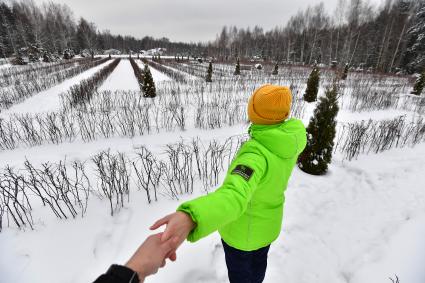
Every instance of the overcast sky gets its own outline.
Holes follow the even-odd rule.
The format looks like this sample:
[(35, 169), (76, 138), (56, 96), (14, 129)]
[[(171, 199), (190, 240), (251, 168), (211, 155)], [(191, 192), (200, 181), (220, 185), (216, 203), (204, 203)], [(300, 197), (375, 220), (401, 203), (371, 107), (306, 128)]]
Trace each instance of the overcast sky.
[[(217, 0), (212, 1), (200, 0), (83, 0), (52, 0), (56, 3), (65, 3), (74, 11), (76, 19), (83, 17), (95, 23), (101, 31), (107, 29), (114, 34), (130, 35), (141, 38), (147, 35), (155, 37), (166, 37), (173, 41), (195, 42), (213, 40), (224, 25), (235, 25), (239, 27), (245, 27), (258, 25), (267, 30), (277, 26), (283, 26), (289, 18), (299, 10), (303, 10), (309, 5), (315, 5), (321, 1), (311, 0)], [(333, 12), (338, 0), (324, 0), (326, 10)], [(378, 5), (383, 0), (368, 0), (373, 4)], [(42, 0), (34, 0), (38, 3), (45, 2)]]

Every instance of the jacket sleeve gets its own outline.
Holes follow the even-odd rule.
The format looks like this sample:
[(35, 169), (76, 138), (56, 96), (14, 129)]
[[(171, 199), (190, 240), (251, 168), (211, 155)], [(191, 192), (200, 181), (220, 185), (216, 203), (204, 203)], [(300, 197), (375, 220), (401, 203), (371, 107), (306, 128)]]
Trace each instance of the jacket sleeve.
[(124, 266), (113, 264), (115, 265), (111, 265), (107, 272), (98, 277), (93, 283), (139, 283), (140, 281), (138, 276), (137, 273), (130, 269)]
[[(259, 154), (248, 152), (250, 153), (243, 153), (234, 160), (228, 170), (227, 175), (221, 187), (214, 192), (209, 194), (184, 203), (179, 206), (177, 211), (181, 211), (190, 215), (196, 226), (188, 236), (187, 241), (194, 242), (212, 233), (229, 223), (237, 219), (244, 213), (253, 194), (256, 191), (258, 184), (263, 177), (267, 169), (267, 163), (265, 158)], [(237, 166), (243, 166), (248, 167), (248, 175), (241, 173), (233, 172)]]

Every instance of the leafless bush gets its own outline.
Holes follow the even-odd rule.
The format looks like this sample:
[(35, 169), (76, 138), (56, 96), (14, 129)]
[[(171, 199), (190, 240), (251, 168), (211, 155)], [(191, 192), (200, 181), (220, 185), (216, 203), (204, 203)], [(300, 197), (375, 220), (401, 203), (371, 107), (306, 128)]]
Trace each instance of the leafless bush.
[(141, 92), (143, 92), (143, 87), (142, 89), (144, 82), (144, 76), (143, 72), (139, 66), (135, 61), (133, 58), (131, 58), (129, 59), (134, 72), (134, 74), (138, 82), (139, 86)]
[(124, 200), (126, 197), (129, 202), (129, 183), (130, 177), (129, 162), (123, 153), (117, 153), (115, 156), (108, 151), (103, 151), (96, 155), (92, 159), (96, 167), (98, 181), (99, 193), (101, 197), (105, 197), (108, 199), (110, 206), (110, 213), (112, 217), (116, 211), (125, 206), (124, 205)]
[(10, 226), (10, 222), (13, 222), (18, 228), (22, 228), (28, 225), (32, 230), (34, 223), (31, 212), (32, 208), (28, 198), (28, 191), (25, 186), (25, 183), (22, 177), (17, 175), (11, 167), (6, 167), (4, 172), (0, 178), (0, 232), (2, 229), (3, 221), (3, 215), (6, 214), (7, 226)]
[(60, 162), (56, 164), (50, 163), (45, 163), (41, 165), (42, 169), (37, 169), (27, 160), (24, 169), (17, 171), (8, 166), (0, 174), (0, 231), (2, 227), (3, 216), (5, 213), (8, 225), (9, 227), (12, 221), (18, 228), (23, 228), (28, 225), (33, 230), (34, 222), (32, 216), (32, 210), (33, 204), (37, 199), (41, 202), (43, 206), (48, 206), (55, 216), (61, 219), (74, 218), (78, 215), (84, 216), (87, 208), (87, 203), (91, 186), (88, 178), (85, 172), (84, 163), (73, 162), (70, 169), (65, 166), (65, 162)]
[(147, 60), (147, 62), (150, 66), (164, 74), (171, 78), (177, 82), (182, 83), (186, 83), (187, 81), (186, 76), (181, 72), (175, 70), (171, 68), (165, 66), (160, 63), (151, 60)]
[(343, 158), (350, 160), (357, 157), (361, 153), (367, 153), (372, 152), (376, 153), (391, 149), (392, 148), (398, 148), (408, 146), (413, 146), (420, 142), (425, 141), (425, 120), (421, 118), (411, 122), (407, 122), (405, 116), (401, 116), (391, 120), (375, 121), (372, 120), (343, 124), (339, 131), (336, 144), (334, 148), (335, 151), (339, 150), (343, 154)]
[(14, 104), (23, 100), (43, 90), (50, 88), (59, 83), (84, 71), (101, 64), (109, 60), (106, 58), (104, 59), (97, 59), (93, 61), (82, 61), (81, 64), (77, 64), (77, 66), (66, 64), (54, 67), (55, 68), (62, 69), (57, 71), (49, 71), (49, 73), (45, 75), (36, 73), (31, 73), (31, 75), (24, 80), (19, 80), (14, 84), (0, 89), (0, 110), (9, 108)]
[(82, 80), (79, 84), (72, 86), (68, 92), (67, 96), (64, 98), (70, 103), (71, 107), (75, 107), (79, 105), (82, 105), (91, 99), (94, 93), (97, 89), (112, 72), (120, 62), (119, 58), (114, 60), (112, 63), (106, 66), (99, 71), (90, 78), (85, 80)]

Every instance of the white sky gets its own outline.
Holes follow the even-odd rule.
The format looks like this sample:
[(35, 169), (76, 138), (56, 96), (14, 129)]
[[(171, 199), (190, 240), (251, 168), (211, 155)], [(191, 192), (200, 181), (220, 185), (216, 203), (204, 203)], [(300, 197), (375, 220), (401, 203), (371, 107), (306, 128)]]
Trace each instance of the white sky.
[[(245, 27), (258, 25), (268, 30), (276, 26), (283, 26), (289, 18), (299, 10), (303, 10), (309, 5), (314, 5), (321, 2), (317, 0), (205, 0), (52, 0), (57, 3), (65, 3), (74, 11), (76, 20), (81, 16), (95, 23), (100, 30), (108, 29), (114, 34), (130, 35), (140, 38), (149, 35), (156, 38), (166, 37), (173, 41), (195, 42), (213, 40), (224, 25), (235, 25), (239, 27)], [(326, 10), (333, 12), (338, 0), (326, 0), (324, 1)], [(384, 0), (368, 0), (373, 4), (379, 4)], [(36, 3), (41, 3), (45, 0), (35, 0)]]

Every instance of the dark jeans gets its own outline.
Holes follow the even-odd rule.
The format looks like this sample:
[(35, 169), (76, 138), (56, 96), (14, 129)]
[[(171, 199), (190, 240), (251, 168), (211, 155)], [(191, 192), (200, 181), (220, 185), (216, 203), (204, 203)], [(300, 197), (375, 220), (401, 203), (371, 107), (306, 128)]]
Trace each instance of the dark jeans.
[(267, 266), (267, 257), (270, 245), (260, 249), (253, 251), (249, 251), (249, 252), (236, 249), (228, 245), (222, 240), (224, 250), (225, 254), (225, 258), (228, 271), (228, 276), (231, 283), (261, 283), (264, 279)]

